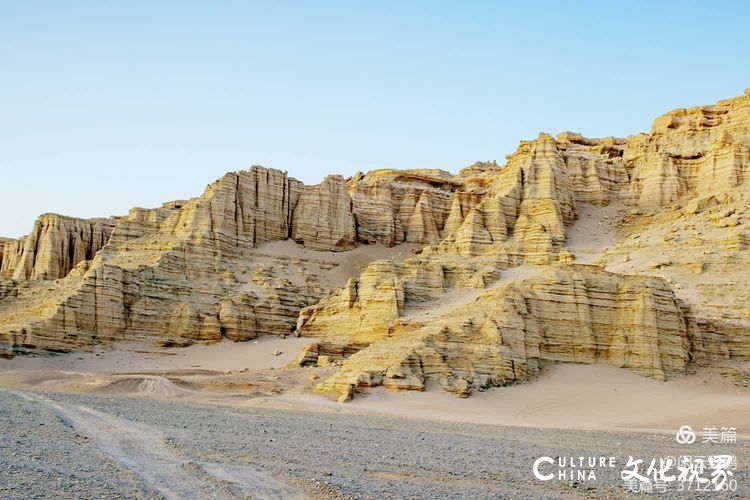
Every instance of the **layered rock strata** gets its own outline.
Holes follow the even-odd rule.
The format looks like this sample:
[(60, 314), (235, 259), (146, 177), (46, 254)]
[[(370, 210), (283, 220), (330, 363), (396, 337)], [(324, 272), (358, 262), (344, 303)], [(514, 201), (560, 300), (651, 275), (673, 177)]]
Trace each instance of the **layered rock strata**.
[(44, 214), (37, 219), (30, 234), (18, 240), (6, 240), (0, 261), (0, 276), (16, 280), (59, 279), (68, 274), (79, 262), (92, 259), (97, 252), (106, 244), (116, 223), (111, 219), (83, 219), (63, 216), (55, 214)]
[(13, 240), (9, 238), (0, 237), (0, 270), (2, 267), (3, 257), (5, 249), (4, 248), (6, 243), (7, 243)]
[(750, 188), (750, 95), (746, 94), (741, 97), (720, 101), (714, 105), (675, 110), (656, 119), (650, 133), (629, 137), (624, 150), (623, 159), (630, 181), (624, 194), (630, 201), (645, 209), (651, 210), (668, 205), (686, 196), (700, 196)]
[[(377, 170), (345, 179), (337, 175), (309, 187), (279, 171), (257, 167), (224, 175), (195, 199), (171, 201), (156, 209), (133, 208), (124, 218), (83, 220), (44, 214), (27, 237), (4, 242), (0, 258), (0, 346), (9, 353), (87, 348), (95, 344), (135, 338), (156, 338), (162, 345), (249, 339), (258, 335), (299, 333), (322, 339), (300, 357), (300, 364), (344, 363), (341, 372), (319, 388), (338, 400), (372, 384), (419, 390), (432, 380), (463, 396), (478, 388), (526, 380), (546, 362), (593, 362), (600, 359), (660, 379), (685, 371), (686, 364), (724, 357), (747, 358), (750, 342), (743, 281), (732, 278), (748, 259), (747, 208), (750, 97), (746, 95), (712, 105), (676, 111), (657, 119), (650, 133), (630, 137), (592, 139), (570, 132), (523, 141), (504, 165), (478, 162), (454, 175), (438, 170)], [(609, 271), (640, 274), (621, 276), (590, 267), (569, 266), (575, 259), (566, 239), (582, 208), (631, 205), (617, 236), (600, 261)], [(374, 261), (360, 273), (345, 259), (371, 244), (385, 246), (382, 255), (396, 254), (398, 245), (418, 247), (413, 258)], [(659, 262), (641, 259), (638, 233), (658, 233)], [(508, 280), (523, 263), (555, 267), (548, 273), (519, 280)], [(712, 230), (676, 229), (679, 216)], [(688, 270), (703, 278), (692, 284), (681, 284)]]
[[(358, 312), (367, 309), (360, 317), (371, 323), (367, 303), (374, 298), (370, 295), (352, 297), (351, 282), (331, 307), (322, 310), (328, 314), (337, 307), (343, 323), (360, 326), (349, 338), (360, 343), (369, 342), (355, 354), (345, 358), (339, 372), (315, 389), (335, 399), (347, 400), (359, 389), (381, 385), (392, 388), (423, 390), (429, 381), (437, 382), (447, 390), (465, 396), (473, 390), (524, 381), (537, 373), (544, 364), (557, 362), (590, 363), (605, 361), (660, 380), (684, 372), (689, 361), (701, 359), (718, 350), (722, 339), (703, 335), (686, 307), (664, 280), (608, 273), (595, 266), (558, 266), (528, 279), (504, 280), (465, 303), (453, 301), (442, 316), (424, 318), (399, 315), (397, 300), (404, 296), (390, 284), (380, 289), (379, 304), (387, 294), (395, 303), (380, 314), (379, 331), (357, 321)], [(328, 355), (340, 336), (335, 328), (340, 323), (329, 317), (322, 324), (312, 313), (300, 333), (312, 332), (323, 340)], [(303, 364), (315, 362), (315, 356), (307, 352), (298, 361)]]
[(347, 191), (345, 178), (339, 176), (329, 176), (319, 185), (304, 190), (299, 201), (299, 206), (294, 212), (291, 235), (292, 239), (304, 246), (318, 250), (326, 250), (341, 251), (351, 249), (357, 245), (357, 236), (354, 217), (352, 211), (352, 203)]
[(736, 192), (694, 198), (669, 210), (662, 209), (658, 215), (634, 213), (623, 220), (617, 241), (603, 253), (600, 263), (613, 272), (637, 273), (660, 276), (671, 284), (677, 295), (689, 304), (696, 321), (704, 332), (721, 336), (720, 350), (717, 355), (750, 360), (750, 291), (747, 285), (750, 278), (750, 192)]
[[(304, 196), (305, 186), (281, 172), (255, 167), (248, 171), (228, 174), (207, 188), (202, 196), (191, 200), (171, 202), (157, 209), (134, 209), (117, 223), (108, 243), (94, 256), (87, 252), (68, 275), (54, 283), (16, 280), (2, 283), (3, 297), (0, 303), (0, 341), (10, 352), (24, 352), (37, 349), (66, 350), (130, 338), (156, 337), (164, 344), (186, 344), (194, 341), (243, 340), (266, 334), (287, 334), (293, 329), (300, 309), (318, 301), (330, 288), (315, 263), (283, 256), (264, 255), (255, 249), (263, 243), (287, 239), (293, 231), (294, 210), (299, 207), (303, 215), (313, 213), (308, 205), (328, 195)], [(37, 259), (33, 278), (63, 277), (40, 271), (39, 262), (67, 265), (63, 255), (58, 253), (59, 259)], [(312, 247), (324, 247), (332, 242), (330, 232), (308, 239)], [(335, 188), (336, 182), (329, 182), (319, 189)], [(332, 215), (336, 215), (337, 203), (331, 203)], [(338, 264), (323, 263), (329, 269)], [(296, 221), (307, 224), (301, 215)], [(341, 195), (340, 187), (333, 195)]]

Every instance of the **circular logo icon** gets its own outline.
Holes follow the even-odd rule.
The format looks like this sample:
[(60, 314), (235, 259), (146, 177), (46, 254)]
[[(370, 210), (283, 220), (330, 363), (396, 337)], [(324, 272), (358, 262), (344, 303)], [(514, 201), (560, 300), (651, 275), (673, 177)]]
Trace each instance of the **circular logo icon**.
[(689, 425), (683, 425), (679, 430), (676, 435), (675, 439), (677, 443), (682, 444), (691, 444), (695, 442), (696, 436), (692, 429)]

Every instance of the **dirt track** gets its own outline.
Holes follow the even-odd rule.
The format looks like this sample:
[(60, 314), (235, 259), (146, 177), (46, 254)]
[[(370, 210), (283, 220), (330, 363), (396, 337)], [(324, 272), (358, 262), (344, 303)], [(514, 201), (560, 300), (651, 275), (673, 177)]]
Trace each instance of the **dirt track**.
[[(237, 409), (124, 397), (80, 396), (1, 390), (0, 395), (0, 497), (164, 497), (289, 498), (296, 497), (411, 498), (595, 497), (618, 498), (626, 495), (619, 475), (629, 454), (646, 459), (687, 452), (668, 435), (592, 432), (475, 425), (407, 419), (264, 409)], [(535, 459), (542, 456), (617, 456), (618, 468), (598, 471), (596, 482), (539, 482), (530, 472)], [(749, 453), (744, 445), (694, 445), (688, 447), (692, 454), (734, 453), (738, 458), (738, 497), (747, 497)]]

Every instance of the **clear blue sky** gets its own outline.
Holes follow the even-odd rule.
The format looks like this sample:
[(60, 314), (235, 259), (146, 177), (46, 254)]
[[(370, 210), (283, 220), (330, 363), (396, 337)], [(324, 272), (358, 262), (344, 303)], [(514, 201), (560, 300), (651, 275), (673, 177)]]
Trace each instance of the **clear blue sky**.
[(415, 1), (371, 2), (34, 2), (0, 2), (0, 235), (16, 237), (29, 231), (37, 214), (50, 211), (79, 216), (123, 214), (132, 206), (157, 206), (167, 200), (195, 196), (221, 174), (259, 164), (284, 170), (307, 183), (317, 183), (328, 173), (348, 174), (375, 168), (439, 168), (455, 171), (478, 160), (503, 160), (521, 141), (542, 132), (578, 131), (590, 136), (621, 135), (648, 130), (654, 117), (673, 108), (704, 104), (739, 94), (750, 84), (749, 2), (605, 2), (419, 2)]

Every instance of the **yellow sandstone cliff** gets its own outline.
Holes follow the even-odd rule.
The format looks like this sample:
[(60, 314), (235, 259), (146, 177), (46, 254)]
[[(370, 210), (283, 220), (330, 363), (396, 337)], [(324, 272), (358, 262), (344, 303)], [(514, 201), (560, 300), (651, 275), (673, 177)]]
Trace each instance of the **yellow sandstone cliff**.
[[(148, 337), (164, 345), (250, 339), (260, 335), (303, 335), (321, 339), (298, 357), (298, 364), (338, 364), (339, 371), (317, 390), (342, 401), (372, 385), (422, 390), (432, 382), (462, 396), (486, 387), (525, 381), (547, 363), (605, 361), (660, 380), (685, 371), (689, 364), (730, 357), (750, 358), (750, 305), (745, 270), (750, 259), (750, 94), (711, 105), (673, 111), (655, 120), (651, 133), (621, 138), (588, 139), (572, 131), (522, 142), (504, 165), (478, 162), (455, 175), (439, 170), (377, 170), (347, 178), (331, 176), (309, 187), (279, 171), (260, 167), (226, 174), (194, 199), (169, 202), (156, 209), (133, 208), (127, 216), (89, 220), (44, 214), (26, 238), (0, 241), (0, 347), (6, 354), (83, 349), (120, 340)], [(383, 246), (390, 260), (367, 260), (366, 246)], [(580, 240), (594, 248), (586, 254), (593, 265), (580, 265)], [(399, 248), (415, 249), (406, 260)], [(367, 263), (359, 272), (351, 262)]]

